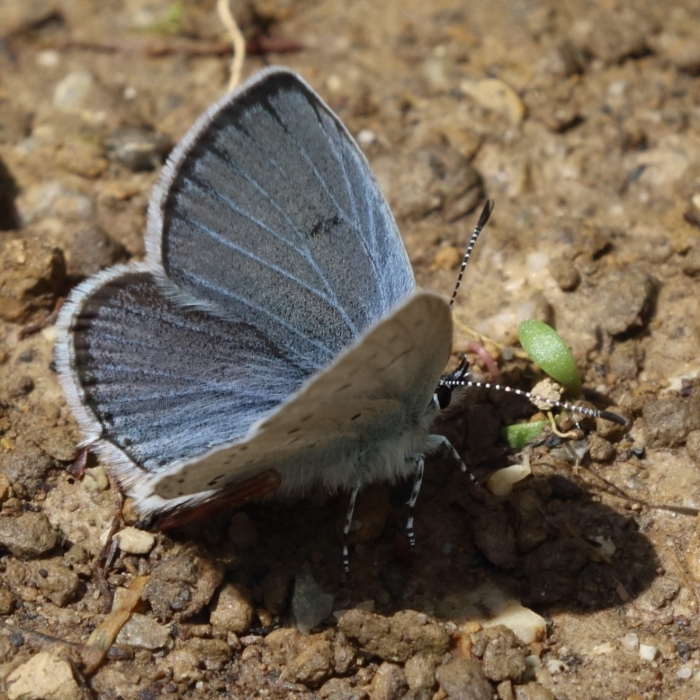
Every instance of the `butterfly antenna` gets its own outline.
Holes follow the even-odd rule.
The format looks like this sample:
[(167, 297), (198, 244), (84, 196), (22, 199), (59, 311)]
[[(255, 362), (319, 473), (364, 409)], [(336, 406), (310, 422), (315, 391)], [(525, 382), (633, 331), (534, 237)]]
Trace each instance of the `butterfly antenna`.
[(470, 239), (466, 250), (463, 256), (458, 276), (449, 304), (451, 306), (453, 305), (463, 277), (465, 269), (477, 240), (482, 230), (488, 221), (493, 210), (494, 206), (494, 201), (489, 199), (485, 204), (475, 228)]
[(611, 412), (586, 407), (563, 401), (556, 401), (525, 391), (497, 384), (452, 378), (456, 372), (441, 380), (441, 384), (452, 389), (463, 387), (468, 388), (476, 388), (491, 389), (524, 397), (536, 405), (544, 405), (553, 408), (557, 407), (595, 418), (601, 418), (626, 427), (630, 425), (629, 421), (623, 417)]

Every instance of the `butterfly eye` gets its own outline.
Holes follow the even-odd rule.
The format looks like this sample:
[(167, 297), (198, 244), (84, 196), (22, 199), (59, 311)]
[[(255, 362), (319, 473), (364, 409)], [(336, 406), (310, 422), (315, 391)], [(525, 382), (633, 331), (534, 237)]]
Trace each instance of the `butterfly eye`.
[(444, 384), (439, 384), (436, 390), (435, 394), (439, 407), (444, 410), (446, 408), (450, 405), (452, 394), (452, 388)]

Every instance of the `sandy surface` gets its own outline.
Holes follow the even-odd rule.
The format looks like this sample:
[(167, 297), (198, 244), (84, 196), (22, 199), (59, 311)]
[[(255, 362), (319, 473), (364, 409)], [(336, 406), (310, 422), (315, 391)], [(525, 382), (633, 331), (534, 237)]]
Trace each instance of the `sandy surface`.
[[(588, 399), (632, 418), (628, 432), (591, 422), (577, 440), (547, 440), (525, 453), (534, 473), (509, 496), (498, 498), (471, 484), (448, 457), (431, 457), (416, 515), (417, 550), (408, 567), (402, 530), (409, 484), (368, 489), (358, 504), (352, 580), (342, 587), (339, 536), (348, 495), (311, 497), (302, 503), (255, 505), (233, 521), (208, 522), (187, 533), (125, 542), (103, 578), (95, 561), (115, 511), (103, 468), (91, 457), (82, 480), (69, 475), (79, 437), (52, 370), (53, 326), (39, 324), (74, 284), (107, 264), (141, 256), (146, 204), (163, 157), (202, 110), (226, 91), (229, 57), (213, 1), (1, 0), (0, 9), (0, 611), (0, 680), (11, 697), (52, 697), (146, 698), (165, 697), (430, 699), (453, 698), (692, 698), (700, 695), (698, 481), (700, 450), (700, 316), (700, 12), (696, 2), (553, 2), (400, 1), (368, 2), (257, 0), (235, 9), (252, 48), (243, 69), (246, 76), (273, 62), (294, 68), (321, 94), (359, 140), (395, 213), (420, 285), (447, 295), (484, 195), (496, 199), (495, 213), (477, 248), (455, 308), (455, 352), (464, 350), (474, 328), (492, 340), (492, 352), (514, 344), (517, 321), (532, 316), (550, 321), (573, 349)], [(471, 394), (440, 425), (480, 480), (509, 460), (496, 438), (500, 426), (528, 413), (509, 397)], [(112, 595), (140, 576), (150, 577), (131, 629), (97, 671), (87, 672), (83, 646), (110, 608)], [(489, 602), (498, 596), (520, 602), (547, 621), (538, 638), (522, 641), (501, 627), (484, 632)], [(307, 637), (296, 633), (291, 613), (305, 599), (335, 612)], [(535, 371), (527, 362), (502, 360), (503, 382), (531, 387)], [(338, 612), (361, 606), (337, 624)]]

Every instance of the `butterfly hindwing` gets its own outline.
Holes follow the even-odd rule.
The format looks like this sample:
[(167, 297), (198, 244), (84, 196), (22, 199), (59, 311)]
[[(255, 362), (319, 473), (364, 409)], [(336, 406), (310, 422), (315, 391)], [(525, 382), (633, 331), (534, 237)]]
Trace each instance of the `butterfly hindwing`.
[(171, 463), (201, 453), (225, 441), (243, 437), (252, 424), (264, 417), (299, 387), (310, 373), (293, 363), (258, 330), (248, 324), (224, 320), (197, 309), (177, 305), (143, 264), (113, 269), (77, 288), (61, 314), (59, 338), (56, 354), (60, 377), (72, 408), (83, 429), (125, 467), (157, 474)]
[[(449, 308), (443, 298), (424, 292), (415, 294), (369, 331), (326, 370), (314, 376), (288, 401), (253, 427), (245, 440), (218, 447), (190, 462), (177, 465), (171, 474), (158, 475), (154, 489), (163, 498), (176, 498), (198, 490), (201, 483), (217, 488), (269, 468), (277, 469), (282, 479), (281, 492), (298, 493), (315, 483), (321, 483), (331, 490), (351, 486), (357, 482), (395, 477), (404, 467), (404, 457), (418, 446), (407, 443), (415, 436), (424, 437), (427, 431), (428, 406), (451, 350), (452, 323)], [(385, 442), (390, 440), (403, 447), (396, 455), (384, 453)], [(406, 434), (407, 444), (401, 444), (402, 433)]]

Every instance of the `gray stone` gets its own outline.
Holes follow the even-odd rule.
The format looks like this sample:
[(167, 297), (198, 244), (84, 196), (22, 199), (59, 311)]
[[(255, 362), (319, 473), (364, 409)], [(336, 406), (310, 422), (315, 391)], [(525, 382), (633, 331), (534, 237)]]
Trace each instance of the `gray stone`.
[(56, 545), (57, 537), (45, 514), (29, 511), (14, 517), (0, 516), (0, 545), (6, 548), (15, 556), (21, 559), (30, 559), (39, 557), (47, 553)]
[(334, 599), (332, 595), (325, 593), (314, 578), (310, 565), (306, 562), (296, 577), (291, 604), (291, 611), (297, 629), (305, 634), (325, 620), (332, 612)]

